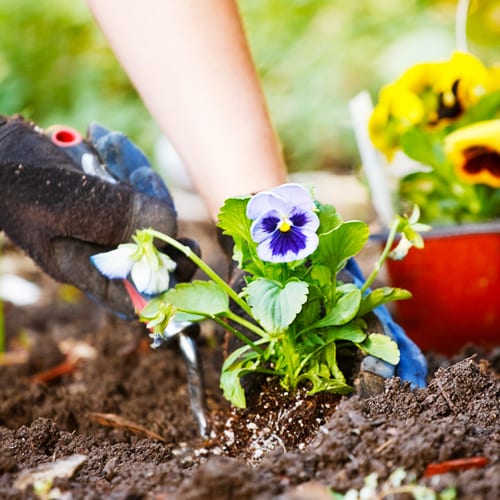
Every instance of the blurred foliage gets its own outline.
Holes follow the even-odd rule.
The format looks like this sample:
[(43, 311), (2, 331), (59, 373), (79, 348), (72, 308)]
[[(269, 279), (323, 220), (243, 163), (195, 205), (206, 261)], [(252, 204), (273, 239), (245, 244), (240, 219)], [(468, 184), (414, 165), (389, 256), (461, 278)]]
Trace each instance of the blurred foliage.
[[(351, 2), (336, 0), (238, 0), (252, 49), (268, 100), (271, 113), (283, 142), (290, 170), (302, 170), (324, 168), (352, 168), (358, 161), (349, 121), (348, 100), (365, 87), (375, 94), (382, 84), (418, 60), (448, 57), (454, 46), (455, 0), (358, 0)], [(95, 23), (84, 0), (65, 2), (54, 0), (0, 0), (0, 114), (21, 113), (43, 126), (63, 122), (84, 131), (88, 122), (95, 120), (126, 133), (150, 155), (159, 131), (129, 82)], [(500, 0), (473, 0), (469, 33), (471, 42), (490, 57), (489, 47), (496, 45), (500, 28)]]
[(10, 114), (20, 113), (44, 127), (57, 123), (68, 124), (84, 132), (89, 121), (97, 121), (127, 133), (147, 150), (151, 150), (154, 141), (160, 132), (150, 117), (94, 21), (85, 1), (61, 2), (57, 0), (0, 0), (0, 114)]

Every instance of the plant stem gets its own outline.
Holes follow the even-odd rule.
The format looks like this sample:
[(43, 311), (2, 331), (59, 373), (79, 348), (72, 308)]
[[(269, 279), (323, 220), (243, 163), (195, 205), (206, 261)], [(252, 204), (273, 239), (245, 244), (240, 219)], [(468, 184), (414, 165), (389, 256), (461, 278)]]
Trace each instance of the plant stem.
[[(200, 316), (206, 319), (211, 319), (225, 329), (229, 331), (239, 338), (239, 339), (261, 355), (263, 355), (265, 352), (246, 336), (234, 328), (217, 315), (209, 314), (200, 311), (182, 308), (177, 308), (178, 313), (179, 312), (196, 316)], [(231, 313), (226, 316), (234, 321), (240, 320), (242, 322), (248, 323), (247, 328), (252, 327), (254, 331), (260, 335), (265, 334), (265, 332), (261, 331), (256, 327), (242, 318), (232, 313)]]
[(361, 288), (361, 292), (363, 293), (369, 288), (376, 278), (381, 268), (388, 256), (392, 248), (396, 235), (398, 231), (400, 222), (399, 219), (395, 219), (392, 224), (389, 234), (387, 238), (385, 246), (380, 256), (376, 262), (372, 271)]
[(295, 390), (298, 384), (296, 373), (298, 373), (296, 364), (300, 361), (300, 355), (296, 355), (301, 351), (296, 346), (293, 336), (293, 332), (289, 331), (284, 332), (280, 340), (278, 338), (279, 348), (286, 362), (286, 369), (285, 378), (281, 382), (283, 386), (288, 390)]
[(211, 279), (225, 290), (232, 300), (246, 313), (251, 316), (252, 315), (251, 310), (247, 303), (207, 264), (187, 246), (181, 243), (173, 238), (166, 235), (165, 234), (152, 229), (145, 230), (154, 237), (170, 245), (180, 251), (194, 263)]
[(225, 329), (229, 331), (239, 339), (243, 342), (249, 346), (262, 357), (266, 352), (258, 346), (244, 335), (219, 317), (217, 316), (210, 317), (218, 324)]
[(261, 337), (266, 337), (267, 333), (262, 329), (253, 323), (240, 316), (230, 311), (225, 315), (228, 319), (238, 323), (247, 329), (255, 333)]

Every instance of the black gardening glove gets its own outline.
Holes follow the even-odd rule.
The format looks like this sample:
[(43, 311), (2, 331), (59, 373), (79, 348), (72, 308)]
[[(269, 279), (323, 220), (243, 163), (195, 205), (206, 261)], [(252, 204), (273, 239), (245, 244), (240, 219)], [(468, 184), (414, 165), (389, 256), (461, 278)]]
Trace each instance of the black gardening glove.
[[(175, 238), (177, 230), (177, 217), (171, 197), (160, 177), (152, 169), (144, 154), (122, 134), (110, 131), (98, 125), (90, 125), (88, 140), (82, 141), (77, 132), (70, 129), (55, 129), (47, 133), (19, 117), (0, 117), (0, 230), (4, 231), (12, 242), (26, 252), (38, 265), (56, 280), (74, 285), (119, 316), (129, 319), (135, 317), (133, 306), (120, 280), (106, 280), (90, 262), (91, 255), (115, 248), (118, 244), (129, 241), (137, 229), (151, 227)], [(196, 269), (189, 260), (170, 250), (165, 249), (178, 264), (173, 281), (188, 281)], [(196, 243), (184, 241), (196, 249)]]

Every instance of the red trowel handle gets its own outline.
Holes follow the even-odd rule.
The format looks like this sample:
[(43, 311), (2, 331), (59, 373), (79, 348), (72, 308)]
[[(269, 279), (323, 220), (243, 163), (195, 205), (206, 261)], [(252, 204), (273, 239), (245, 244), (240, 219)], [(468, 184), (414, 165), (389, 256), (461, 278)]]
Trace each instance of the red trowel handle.
[(90, 154), (97, 157), (97, 153), (91, 145), (83, 139), (82, 135), (76, 130), (70, 127), (63, 125), (53, 125), (44, 131), (54, 144), (65, 151), (70, 157), (80, 165), (81, 165), (82, 156), (85, 154)]

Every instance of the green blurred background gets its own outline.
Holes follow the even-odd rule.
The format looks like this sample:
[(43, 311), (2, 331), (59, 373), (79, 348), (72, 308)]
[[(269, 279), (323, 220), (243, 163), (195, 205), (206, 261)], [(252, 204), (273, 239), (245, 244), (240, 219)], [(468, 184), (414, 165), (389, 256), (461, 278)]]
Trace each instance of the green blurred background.
[[(268, 100), (272, 117), (284, 146), (290, 171), (325, 169), (343, 172), (355, 170), (359, 162), (349, 120), (348, 101), (361, 90), (368, 89), (374, 97), (381, 85), (415, 62), (424, 59), (447, 58), (454, 46), (455, 14), (456, 2), (449, 0), (353, 0), (349, 2), (338, 0), (239, 0), (240, 6), (254, 56)], [(65, 2), (58, 0), (0, 0), (0, 114), (20, 113), (44, 127), (54, 123), (64, 123), (84, 131), (89, 121), (97, 121), (111, 128), (125, 132), (151, 156), (159, 132), (101, 34), (84, 0)], [(500, 15), (500, 0), (473, 0), (469, 20), (469, 42), (471, 50), (490, 64), (499, 55)]]

